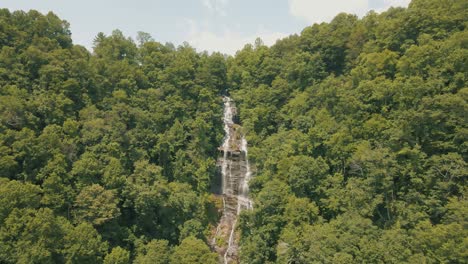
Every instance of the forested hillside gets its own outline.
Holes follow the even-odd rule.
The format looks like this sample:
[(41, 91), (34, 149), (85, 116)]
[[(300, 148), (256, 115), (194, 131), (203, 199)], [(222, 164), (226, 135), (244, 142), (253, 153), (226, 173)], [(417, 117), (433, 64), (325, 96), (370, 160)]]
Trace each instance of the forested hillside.
[(466, 263), (468, 259), (467, 151), (468, 89), (466, 85), (468, 63), (468, 2), (463, 0), (413, 0), (408, 9), (393, 8), (381, 14), (371, 13), (361, 19), (345, 14), (339, 14), (330, 22), (305, 28), (300, 35), (283, 39), (271, 48), (259, 45), (247, 46), (228, 61), (229, 86), (240, 111), (240, 117), (249, 140), (251, 162), (257, 165), (257, 176), (250, 182), (255, 196), (254, 210), (244, 214), (240, 228), (242, 232), (241, 256), (244, 263)]
[(468, 114), (468, 65), (468, 2), (464, 0), (413, 0), (408, 8), (392, 8), (380, 14), (372, 12), (360, 19), (353, 15), (339, 14), (329, 23), (316, 24), (267, 48), (259, 39), (254, 45), (247, 45), (234, 56), (200, 53), (186, 43), (178, 47), (156, 42), (147, 33), (139, 33), (136, 42), (116, 29), (111, 35), (97, 34), (92, 52), (72, 42), (68, 23), (52, 13), (0, 10), (0, 263), (218, 263), (218, 256), (207, 246), (210, 232), (220, 219), (220, 200), (212, 195), (210, 189), (219, 170), (216, 164), (224, 134), (222, 121), (223, 105), (221, 95), (228, 93), (236, 102), (240, 121), (249, 143), (249, 157), (256, 174), (250, 182), (253, 209), (242, 212), (239, 223), (241, 263), (466, 263), (468, 259), (468, 206), (467, 202)]
[(109, 36), (97, 34), (93, 55), (83, 47), (73, 45), (67, 23), (51, 13), (43, 15), (35, 11), (11, 13), (4, 9), (0, 11), (0, 182), (0, 263), (11, 263), (114, 263), (166, 263), (173, 257), (175, 263), (193, 263), (194, 255), (199, 254), (204, 263), (216, 263), (216, 258), (203, 241), (207, 227), (217, 222), (217, 213), (208, 192), (216, 167), (217, 147), (223, 136), (222, 123), (222, 106), (219, 95), (226, 85), (226, 68), (224, 56), (200, 54), (186, 44), (177, 48), (155, 42), (146, 34), (140, 33), (137, 45), (117, 30)]

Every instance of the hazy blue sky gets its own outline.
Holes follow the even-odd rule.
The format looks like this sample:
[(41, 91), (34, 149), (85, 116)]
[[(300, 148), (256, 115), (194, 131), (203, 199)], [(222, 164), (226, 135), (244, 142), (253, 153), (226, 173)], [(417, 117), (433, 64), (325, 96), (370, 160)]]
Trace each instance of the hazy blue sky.
[(407, 6), (410, 0), (134, 0), (130, 1), (116, 0), (82, 0), (78, 1), (64, 0), (1, 0), (0, 8), (8, 8), (12, 10), (24, 10), (35, 9), (45, 13), (51, 10), (71, 24), (72, 37), (75, 43), (83, 45), (91, 49), (93, 40), (98, 32), (111, 33), (113, 29), (120, 29), (128, 36), (135, 37), (137, 31), (149, 32), (158, 42), (171, 42), (177, 45), (187, 41), (198, 50), (219, 51), (232, 54), (247, 43), (252, 43), (256, 37), (261, 37), (267, 45), (274, 43), (276, 39), (295, 33), (299, 33), (304, 27), (317, 22), (328, 21), (340, 12), (354, 13), (361, 16), (372, 9), (381, 11), (391, 6)]

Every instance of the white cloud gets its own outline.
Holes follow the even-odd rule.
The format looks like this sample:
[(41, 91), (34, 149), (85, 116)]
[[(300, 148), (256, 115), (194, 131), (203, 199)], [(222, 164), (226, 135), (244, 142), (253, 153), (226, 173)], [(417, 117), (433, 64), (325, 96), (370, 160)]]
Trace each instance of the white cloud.
[(274, 32), (259, 28), (255, 34), (243, 34), (240, 32), (231, 30), (226, 28), (222, 33), (216, 33), (208, 30), (200, 29), (196, 23), (192, 20), (186, 20), (190, 27), (190, 31), (187, 42), (199, 51), (204, 51), (215, 52), (217, 51), (228, 54), (233, 55), (239, 50), (243, 48), (245, 44), (254, 43), (257, 37), (260, 37), (263, 41), (265, 45), (271, 46), (279, 39), (287, 36), (287, 34), (279, 32)]
[(368, 8), (368, 0), (289, 0), (289, 10), (292, 15), (296, 17), (301, 18), (305, 20), (310, 23), (328, 22), (339, 13), (343, 12), (356, 14), (362, 16), (367, 12)]
[(226, 8), (228, 4), (228, 0), (202, 0), (203, 5), (211, 12), (217, 15), (224, 16), (226, 16)]
[(412, 0), (386, 0), (382, 1), (384, 2), (382, 7), (375, 10), (377, 12), (382, 12), (387, 10), (388, 8), (393, 7), (407, 7), (411, 1)]
[[(289, 0), (289, 10), (292, 15), (298, 18), (303, 19), (310, 23), (314, 23), (329, 22), (339, 13), (343, 12), (355, 14), (361, 17), (371, 10), (370, 5), (371, 0)], [(407, 7), (411, 0), (383, 0), (383, 6), (377, 9), (378, 12), (384, 11), (391, 6), (397, 7), (398, 6)]]
[[(245, 44), (254, 43), (256, 38), (260, 37), (267, 46), (273, 45), (276, 41), (289, 35), (281, 32), (272, 31), (259, 27), (254, 34), (247, 34), (243, 33), (239, 30), (234, 30), (227, 28), (220, 32), (211, 30), (213, 25), (205, 20), (205, 23), (198, 23), (192, 20), (187, 19), (186, 22), (189, 26), (189, 33), (187, 37), (188, 42), (199, 51), (220, 52), (232, 55), (237, 51), (243, 48)], [(328, 22), (341, 12), (352, 13), (361, 17), (371, 10), (369, 1), (370, 2), (375, 0), (289, 0), (289, 12), (294, 16), (310, 23)], [(226, 16), (226, 8), (230, 0), (202, 0), (203, 5), (211, 12), (217, 15)], [(375, 11), (379, 12), (384, 11), (391, 6), (398, 6), (407, 7), (411, 0), (380, 0), (380, 7)]]
[(400, 7), (407, 7), (411, 1), (412, 0), (384, 0), (384, 4), (386, 8), (391, 7), (389, 6)]

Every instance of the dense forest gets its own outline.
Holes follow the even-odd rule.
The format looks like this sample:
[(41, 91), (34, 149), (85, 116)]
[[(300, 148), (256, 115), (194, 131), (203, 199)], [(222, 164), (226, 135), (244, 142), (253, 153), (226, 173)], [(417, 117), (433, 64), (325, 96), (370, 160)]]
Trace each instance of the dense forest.
[(250, 183), (253, 209), (242, 212), (238, 226), (241, 263), (468, 263), (468, 243), (467, 161), (468, 155), (468, 64), (468, 2), (464, 0), (413, 0), (408, 8), (392, 8), (380, 14), (371, 12), (362, 18), (340, 13), (329, 23), (315, 24), (268, 47), (260, 39), (231, 56), (215, 53), (199, 53), (187, 43), (177, 47), (157, 42), (141, 31), (135, 41), (116, 30), (110, 35), (97, 34), (92, 52), (72, 42), (69, 24), (52, 13), (0, 10), (0, 263), (218, 263), (218, 255), (208, 247), (209, 234), (220, 218), (220, 201), (212, 192), (212, 185), (219, 172), (216, 162), (223, 137), (223, 95), (227, 93), (236, 101), (242, 126), (249, 143), (249, 157), (256, 174)]

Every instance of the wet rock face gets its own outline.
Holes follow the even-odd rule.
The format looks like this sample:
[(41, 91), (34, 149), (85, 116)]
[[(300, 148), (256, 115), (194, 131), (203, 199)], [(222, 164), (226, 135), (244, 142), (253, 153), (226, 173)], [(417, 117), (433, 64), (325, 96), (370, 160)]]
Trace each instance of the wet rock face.
[(233, 101), (229, 97), (225, 97), (224, 100), (225, 105), (224, 116), (224, 128), (226, 135), (222, 146), (219, 148), (221, 152), (219, 163), (221, 167), (221, 178), (222, 176), (221, 194), (226, 195), (240, 196), (247, 199), (248, 195), (248, 184), (247, 184), (251, 174), (247, 155), (247, 142), (241, 132), (241, 127), (233, 122), (233, 120), (237, 112), (236, 108)]
[(237, 111), (233, 101), (228, 97), (224, 97), (224, 122), (225, 138), (223, 144), (219, 147), (220, 153), (220, 157), (218, 163), (221, 173), (220, 187), (218, 193), (222, 195), (223, 203), (223, 214), (217, 228), (212, 241), (212, 246), (220, 255), (220, 262), (225, 263), (238, 263), (238, 240), (235, 230), (238, 216), (241, 210), (252, 208), (252, 203), (248, 196), (248, 182), (251, 176), (250, 168), (248, 158), (247, 142), (241, 132), (240, 126), (234, 122)]

